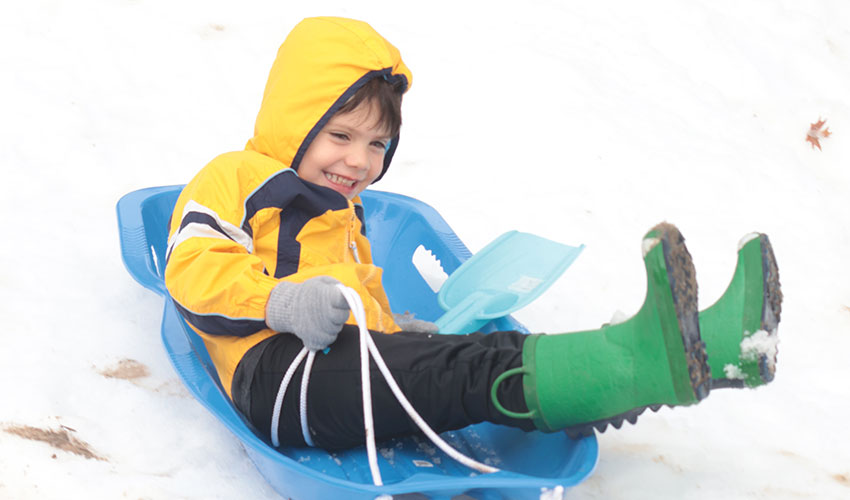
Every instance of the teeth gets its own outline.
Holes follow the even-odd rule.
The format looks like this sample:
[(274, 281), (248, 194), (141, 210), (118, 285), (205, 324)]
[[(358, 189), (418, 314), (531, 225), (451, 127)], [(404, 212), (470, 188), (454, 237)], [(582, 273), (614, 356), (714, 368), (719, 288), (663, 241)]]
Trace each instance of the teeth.
[(332, 182), (343, 185), (349, 187), (353, 186), (356, 180), (347, 179), (331, 173), (325, 173), (326, 178)]

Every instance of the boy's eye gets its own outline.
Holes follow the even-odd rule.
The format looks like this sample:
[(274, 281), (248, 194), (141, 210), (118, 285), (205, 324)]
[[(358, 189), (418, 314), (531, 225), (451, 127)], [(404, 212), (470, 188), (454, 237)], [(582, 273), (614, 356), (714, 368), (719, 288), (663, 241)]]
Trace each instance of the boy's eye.
[(377, 147), (383, 150), (387, 149), (386, 148), (386, 142), (384, 141), (374, 141), (370, 144), (372, 144), (372, 146)]
[(344, 133), (336, 132), (329, 132), (329, 133), (333, 138), (341, 140), (346, 140), (348, 139), (348, 135)]

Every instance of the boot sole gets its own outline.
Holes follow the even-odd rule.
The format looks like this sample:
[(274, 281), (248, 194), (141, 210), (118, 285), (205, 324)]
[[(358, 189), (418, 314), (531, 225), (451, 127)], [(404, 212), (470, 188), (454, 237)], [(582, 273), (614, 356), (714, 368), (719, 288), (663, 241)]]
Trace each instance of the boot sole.
[[(778, 268), (772, 246), (766, 234), (759, 234), (762, 261), (763, 281), (763, 297), (760, 329), (766, 331), (771, 336), (776, 336), (781, 314), (781, 305), (783, 297), (780, 284)], [(774, 379), (777, 357), (775, 353), (771, 358), (764, 354), (757, 359), (761, 381), (760, 385), (768, 383)], [(739, 379), (715, 378), (712, 382), (712, 388), (743, 388), (747, 386), (744, 380)]]
[[(764, 234), (760, 235), (764, 281), (764, 298), (761, 325), (761, 329), (768, 332), (772, 336), (776, 336), (781, 314), (782, 293), (779, 278), (778, 268), (769, 238)], [(764, 354), (759, 359), (759, 369), (762, 380), (765, 384), (774, 380), (777, 357), (775, 352), (771, 360)]]
[[(704, 343), (700, 337), (699, 326), (696, 273), (691, 257), (684, 243), (684, 238), (674, 225), (667, 223), (660, 223), (651, 230), (657, 232), (661, 243), (680, 331), (683, 342), (691, 386), (697, 402), (708, 396), (711, 386), (711, 377)], [(592, 435), (595, 431), (604, 432), (610, 424), (618, 430), (625, 421), (634, 424), (639, 416), (648, 408), (655, 412), (664, 405), (658, 404), (639, 407), (615, 416), (570, 427), (564, 430), (570, 438), (575, 439)]]

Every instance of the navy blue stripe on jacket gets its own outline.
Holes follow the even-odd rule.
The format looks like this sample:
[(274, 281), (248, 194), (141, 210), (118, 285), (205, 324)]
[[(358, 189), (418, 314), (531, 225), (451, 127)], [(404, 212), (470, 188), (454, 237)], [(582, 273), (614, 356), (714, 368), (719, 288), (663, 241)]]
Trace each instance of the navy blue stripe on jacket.
[(206, 333), (214, 335), (235, 336), (243, 337), (251, 335), (268, 328), (264, 319), (260, 320), (247, 318), (231, 318), (218, 314), (197, 314), (180, 305), (177, 301), (173, 301), (177, 309), (186, 321), (200, 330)]
[(281, 208), (277, 253), (277, 260), (274, 277), (279, 278), (296, 273), (300, 262), (301, 244), (295, 239), (307, 222), (329, 210), (343, 210), (349, 207), (347, 199), (332, 189), (301, 180), (293, 170), (287, 169), (271, 177), (247, 198), (245, 204), (245, 218), (241, 227), (247, 232), (251, 230), (249, 222), (258, 211), (267, 208)]

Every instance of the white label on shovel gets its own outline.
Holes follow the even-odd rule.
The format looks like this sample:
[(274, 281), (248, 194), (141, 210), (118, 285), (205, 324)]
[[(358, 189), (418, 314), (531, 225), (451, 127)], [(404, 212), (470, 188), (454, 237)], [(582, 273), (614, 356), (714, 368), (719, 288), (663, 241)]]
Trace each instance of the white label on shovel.
[(520, 293), (528, 293), (532, 291), (543, 282), (543, 280), (527, 276), (523, 276), (518, 279), (512, 284), (508, 288), (509, 290)]
[(431, 462), (423, 460), (413, 460), (414, 465), (417, 467), (424, 467), (431, 468), (435, 466), (431, 463)]

